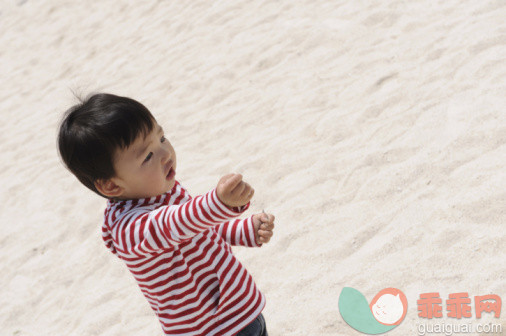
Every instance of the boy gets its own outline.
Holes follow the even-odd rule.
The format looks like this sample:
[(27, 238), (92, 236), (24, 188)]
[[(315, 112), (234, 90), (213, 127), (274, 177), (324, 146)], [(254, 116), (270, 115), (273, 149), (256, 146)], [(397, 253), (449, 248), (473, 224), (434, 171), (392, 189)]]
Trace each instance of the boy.
[(258, 289), (252, 277), (232, 253), (231, 245), (259, 247), (273, 236), (274, 218), (272, 214), (259, 213), (244, 219), (234, 219), (248, 209), (254, 190), (239, 174), (229, 174), (222, 177), (215, 188), (203, 195), (192, 198), (184, 187), (175, 179), (177, 162), (174, 149), (148, 109), (133, 99), (107, 94), (96, 94), (67, 110), (59, 129), (58, 142), (60, 154), (66, 166), (85, 186), (100, 195), (108, 198), (102, 234), (105, 245), (111, 252), (124, 261), (159, 320), (165, 335), (268, 335), (262, 313), (266, 299)]

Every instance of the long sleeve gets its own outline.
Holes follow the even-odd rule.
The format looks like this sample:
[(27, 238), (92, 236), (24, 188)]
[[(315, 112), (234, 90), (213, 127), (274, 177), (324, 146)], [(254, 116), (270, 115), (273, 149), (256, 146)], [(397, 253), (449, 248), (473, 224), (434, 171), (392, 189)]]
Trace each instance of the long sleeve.
[(177, 180), (172, 189), (163, 194), (147, 198), (124, 200), (108, 200), (102, 231), (105, 246), (125, 263), (160, 322), (164, 335), (188, 335), (201, 336), (234, 335), (253, 322), (265, 306), (266, 299), (247, 270), (234, 255), (229, 243), (254, 246), (253, 217), (237, 219), (239, 215), (249, 208), (249, 203), (241, 207), (228, 207), (219, 200), (215, 189), (193, 199)]
[(115, 226), (116, 250), (121, 253), (139, 256), (154, 253), (162, 249), (171, 247), (189, 239), (215, 225), (234, 218), (241, 214), (248, 207), (236, 208), (230, 208), (220, 201), (215, 188), (205, 194), (197, 196), (181, 204), (165, 205), (150, 211), (143, 210), (142, 207), (125, 213), (120, 220), (119, 225)]
[(249, 217), (244, 219), (236, 219), (225, 222), (213, 227), (213, 228), (225, 241), (231, 245), (235, 246), (256, 247), (260, 247), (263, 245), (256, 243), (253, 221), (253, 215)]

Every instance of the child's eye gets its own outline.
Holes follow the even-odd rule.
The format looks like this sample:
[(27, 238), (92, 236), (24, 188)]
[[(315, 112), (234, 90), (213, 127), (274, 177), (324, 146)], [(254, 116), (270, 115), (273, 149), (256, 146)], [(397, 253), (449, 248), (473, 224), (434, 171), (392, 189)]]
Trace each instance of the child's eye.
[(162, 143), (166, 140), (165, 136), (162, 136), (160, 140)]
[(146, 162), (150, 160), (153, 154), (153, 152), (150, 152), (145, 159), (144, 162)]

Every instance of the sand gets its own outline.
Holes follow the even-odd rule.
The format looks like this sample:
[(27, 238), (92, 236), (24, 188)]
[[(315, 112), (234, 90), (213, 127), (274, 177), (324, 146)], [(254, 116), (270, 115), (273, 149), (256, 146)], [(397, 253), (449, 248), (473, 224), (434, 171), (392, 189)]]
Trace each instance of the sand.
[(370, 300), (384, 287), (401, 289), (409, 300), (405, 321), (387, 335), (416, 335), (420, 324), (499, 324), (506, 335), (506, 311), (497, 319), (487, 315), (459, 320), (446, 317), (430, 321), (417, 316), (417, 300), (421, 293), (438, 292), (444, 302), (450, 293), (468, 292), (470, 297), (494, 293), (506, 300), (506, 3), (502, 1), (254, 1), (47, 1), (5, 0), (0, 6), (0, 66), (2, 70), (0, 98), (0, 179), (1, 187), (0, 236), (0, 335), (123, 335), (161, 335), (161, 327), (125, 266), (104, 248), (99, 234), (105, 201), (86, 189), (62, 166), (56, 150), (56, 128), (63, 112), (76, 102), (72, 90), (84, 95), (102, 91), (136, 98), (148, 107), (163, 126), (178, 155), (178, 179), (194, 196), (212, 189), (223, 174), (239, 172), (257, 191), (246, 216), (264, 209), (276, 216), (275, 236), (261, 249), (234, 247), (234, 252), (250, 272), (268, 300), (264, 313), (270, 335), (361, 335), (343, 321), (337, 306), (342, 287), (355, 287)]

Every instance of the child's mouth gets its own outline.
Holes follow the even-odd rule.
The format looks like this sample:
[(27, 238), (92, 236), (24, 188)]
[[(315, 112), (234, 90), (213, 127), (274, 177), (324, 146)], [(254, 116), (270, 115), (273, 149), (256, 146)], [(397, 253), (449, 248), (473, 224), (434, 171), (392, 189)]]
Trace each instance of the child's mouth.
[(175, 177), (175, 169), (174, 171), (173, 167), (171, 167), (166, 177), (167, 180), (170, 180)]

